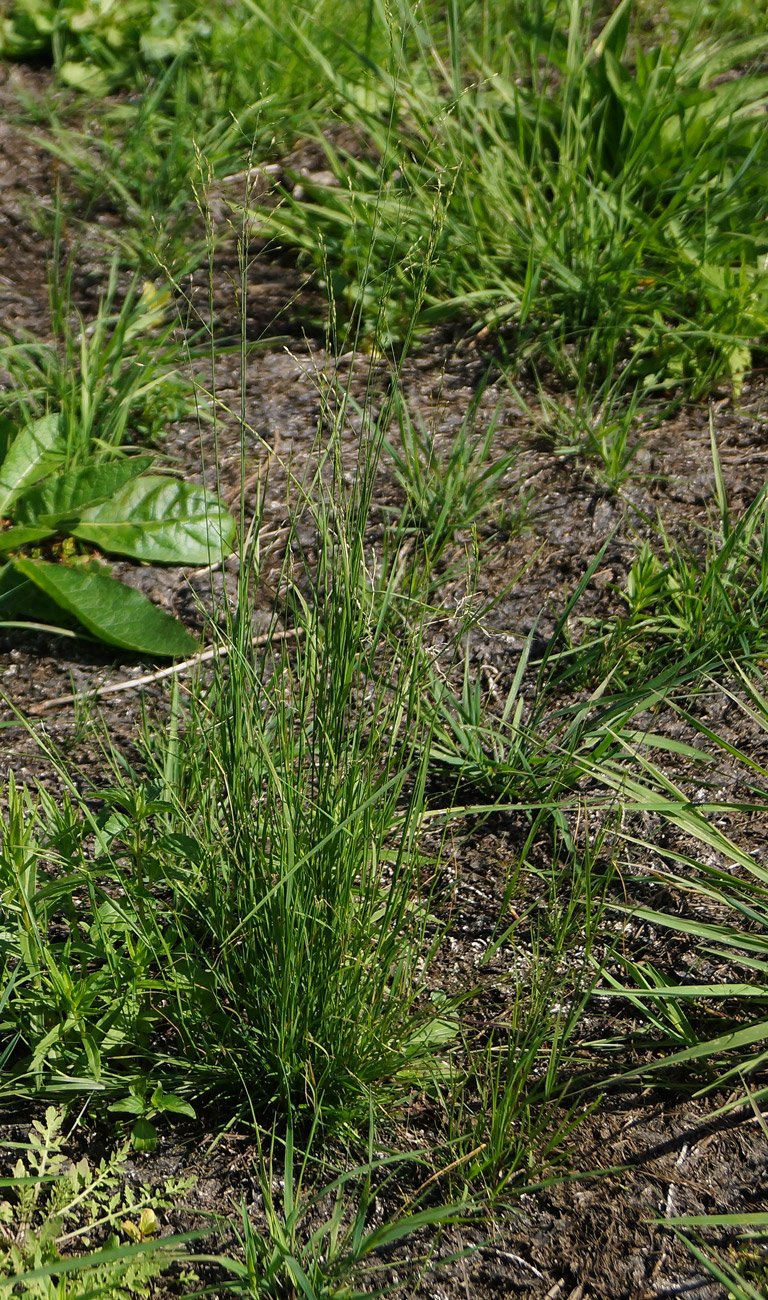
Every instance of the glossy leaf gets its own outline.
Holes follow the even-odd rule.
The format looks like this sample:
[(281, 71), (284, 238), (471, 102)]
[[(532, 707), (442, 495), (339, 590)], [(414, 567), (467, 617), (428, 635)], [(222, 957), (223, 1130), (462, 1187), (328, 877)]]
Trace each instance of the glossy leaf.
[(17, 503), (13, 512), (15, 523), (30, 525), (44, 521), (53, 525), (53, 531), (59, 531), (58, 523), (72, 516), (78, 517), (82, 511), (108, 500), (127, 484), (145, 472), (152, 463), (152, 458), (147, 456), (120, 459), (104, 463), (71, 469), (51, 477), (27, 491)]
[(153, 1091), (151, 1098), (151, 1106), (158, 1114), (167, 1112), (182, 1115), (195, 1119), (196, 1115), (194, 1108), (187, 1102), (175, 1094), (171, 1093), (165, 1093), (161, 1085)]
[(157, 475), (146, 475), (126, 485), (107, 501), (84, 512), (78, 525), (72, 529), (73, 536), (99, 546), (103, 551), (128, 555), (141, 560), (177, 564), (207, 564), (231, 552), (235, 534), (234, 519), (218, 497), (202, 487)]
[(75, 620), (68, 616), (60, 606), (17, 570), (15, 562), (4, 563), (0, 571), (0, 623), (6, 621), (32, 621), (52, 626), (71, 628)]
[(10, 506), (27, 488), (41, 479), (59, 461), (63, 446), (59, 415), (48, 415), (27, 426), (19, 432), (11, 444), (0, 469), (0, 516), (6, 516)]
[(91, 634), (112, 645), (139, 653), (168, 657), (193, 653), (197, 646), (196, 641), (179, 622), (155, 606), (139, 592), (101, 573), (78, 568), (70, 568), (37, 560), (23, 559), (14, 562), (14, 567), (21, 576), (28, 579), (67, 613), (77, 619)]
[(56, 530), (49, 525), (43, 524), (32, 524), (9, 528), (4, 532), (0, 532), (0, 552), (6, 552), (17, 549), (25, 545), (33, 544), (52, 536)]
[(131, 1141), (135, 1150), (150, 1152), (156, 1149), (158, 1138), (157, 1131), (152, 1123), (147, 1119), (143, 1117), (137, 1120), (131, 1131)]

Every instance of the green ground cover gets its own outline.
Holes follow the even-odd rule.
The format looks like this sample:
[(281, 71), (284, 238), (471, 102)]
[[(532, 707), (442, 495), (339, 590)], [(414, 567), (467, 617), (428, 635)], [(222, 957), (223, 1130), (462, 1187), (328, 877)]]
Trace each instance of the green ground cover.
[[(501, 483), (516, 462), (469, 408), (446, 455), (409, 414), (399, 385), (407, 358), (435, 325), (492, 342), (508, 383), (538, 393), (551, 445), (582, 457), (609, 498), (632, 486), (642, 422), (720, 389), (735, 395), (764, 356), (768, 317), (766, 6), (677, 5), (664, 21), (650, 4), (504, 3), (283, 5), (13, 0), (0, 21), (0, 56), (50, 60), (59, 87), (18, 110), (67, 174), (47, 229), (56, 257), (49, 340), (3, 339), (0, 615), (170, 657), (195, 651), (192, 634), (101, 570), (103, 555), (214, 567), (238, 551), (237, 600), (207, 626), (219, 658), (169, 697), (161, 726), (148, 719), (131, 758), (102, 737), (105, 780), (94, 796), (49, 746), (63, 796), (7, 779), (0, 859), (0, 1102), (15, 1117), (40, 1110), (0, 1202), (0, 1292), (61, 1298), (199, 1293), (205, 1284), (239, 1297), (351, 1297), (379, 1286), (379, 1261), (405, 1242), (414, 1265), (427, 1267), (423, 1232), (502, 1219), (522, 1190), (563, 1176), (572, 1132), (614, 1080), (703, 1092), (730, 1087), (760, 1110), (768, 1020), (768, 868), (727, 829), (731, 812), (765, 817), (767, 771), (763, 756), (719, 732), (697, 705), (705, 690), (727, 698), (758, 732), (768, 732), (768, 695), (762, 682), (768, 578), (766, 490), (734, 518), (712, 429), (713, 506), (705, 545), (689, 546), (651, 519), (631, 564), (620, 617), (578, 624), (581, 599), (605, 557), (601, 548), (564, 601), (551, 637), (526, 634), (503, 698), (494, 700), (471, 669), (467, 639), (484, 617), (478, 528), (492, 518), (513, 536), (525, 527), (530, 497), (500, 505)], [(329, 352), (385, 360), (387, 385), (360, 402), (336, 372), (325, 375), (312, 472), (302, 477), (286, 459), (291, 512), (269, 636), (253, 640), (268, 481), (248, 512), (244, 485), (231, 515), (211, 489), (150, 471), (166, 422), (185, 416), (217, 429), (216, 367), (233, 342), (184, 315), (185, 276), (217, 261), (216, 194), (232, 175), (243, 289), (249, 257), (276, 249), (315, 275)], [(157, 1214), (185, 1189), (138, 1190), (119, 1175), (131, 1152), (153, 1152), (162, 1126), (185, 1119), (214, 1132), (247, 1125), (264, 1138), (258, 1177), (268, 1232), (256, 1233), (244, 1207), (221, 1252), (157, 1233)], [(439, 958), (451, 928), (444, 883), (454, 837), (503, 812), (525, 825), (486, 958), (528, 934), (532, 968), (508, 985), (503, 1016), (479, 1037), (465, 1014), (478, 989), (450, 987)], [(104, 205), (120, 217), (107, 249), (113, 270), (90, 327), (78, 314), (56, 241)], [(737, 1298), (764, 1294), (763, 1213), (744, 1216), (740, 1248), (716, 1256), (696, 1232), (729, 1221), (666, 1217)], [(677, 980), (626, 951), (614, 928), (628, 913), (715, 957), (726, 978)], [(648, 850), (657, 880), (702, 904), (700, 916), (623, 905), (618, 884)], [(634, 1011), (634, 1037), (584, 1042), (586, 1010), (610, 994)], [(108, 1158), (68, 1163), (62, 1134), (95, 1123), (125, 1134)], [(416, 1094), (441, 1117), (428, 1144), (397, 1142)], [(459, 535), (466, 599), (436, 652)], [(722, 756), (741, 774), (739, 807), (708, 786), (707, 770)], [(322, 163), (306, 176), (290, 162), (297, 141), (311, 141)], [(386, 460), (400, 492), (396, 505), (380, 506), (376, 478)], [(529, 916), (521, 881), (544, 878), (547, 906)], [(371, 1208), (389, 1185), (410, 1189), (380, 1223)], [(663, 709), (686, 723), (684, 739), (653, 729)], [(353, 415), (360, 433), (351, 473), (344, 438)], [(194, 367), (207, 354), (215, 381), (205, 390)], [(249, 346), (241, 297), (243, 374)], [(244, 405), (240, 476), (247, 476)]]

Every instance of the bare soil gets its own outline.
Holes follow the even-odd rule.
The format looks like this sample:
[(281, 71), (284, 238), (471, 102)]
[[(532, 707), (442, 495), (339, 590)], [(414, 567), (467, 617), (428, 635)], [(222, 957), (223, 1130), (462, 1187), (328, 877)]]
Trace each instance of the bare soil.
[[(608, 1090), (566, 1145), (551, 1186), (513, 1196), (492, 1227), (470, 1224), (424, 1244), (435, 1256), (420, 1281), (408, 1280), (407, 1260), (393, 1256), (389, 1280), (404, 1294), (440, 1300), (485, 1300), (510, 1295), (539, 1300), (638, 1300), (668, 1296), (720, 1297), (725, 1294), (660, 1221), (677, 1214), (768, 1210), (768, 1146), (750, 1108), (711, 1119), (726, 1097), (693, 1098), (670, 1081), (666, 1091)], [(523, 529), (510, 537), (490, 521), (481, 531), (477, 599), (490, 605), (471, 641), (472, 667), (501, 694), (531, 628), (543, 642), (551, 633), (565, 601), (604, 542), (608, 548), (579, 611), (606, 620), (622, 610), (620, 594), (647, 521), (660, 516), (671, 538), (701, 539), (713, 507), (708, 406), (685, 408), (645, 433), (633, 476), (620, 494), (608, 494), (583, 456), (562, 455), (523, 410), (478, 342), (436, 336), (421, 341), (404, 367), (401, 387), (410, 408), (446, 447), (490, 372), (480, 405), (479, 429), (498, 408), (498, 453), (514, 447), (519, 455), (505, 487), (512, 507), (522, 492), (532, 494)], [(253, 510), (265, 470), (269, 471), (263, 543), (273, 556), (257, 599), (266, 627), (284, 552), (290, 493), (286, 465), (294, 477), (313, 464), (331, 378), (350, 379), (353, 396), (385, 392), (389, 370), (366, 355), (329, 358), (311, 325), (318, 295), (297, 268), (261, 254), (248, 267), (248, 361), (243, 381), (236, 352), (223, 353), (216, 362), (217, 397), (234, 414), (217, 421), (219, 489), (234, 503), (240, 488), (239, 408), (244, 381), (247, 424), (246, 503)], [(0, 629), (0, 688), (4, 702), (0, 773), (57, 788), (45, 741), (64, 754), (84, 785), (100, 785), (103, 762), (81, 708), (46, 703), (68, 693), (87, 695), (106, 683), (129, 682), (157, 668), (78, 640), (16, 629)], [(48, 153), (7, 120), (0, 120), (0, 323), (9, 334), (49, 338), (48, 283), (50, 243), (43, 230), (59, 176)], [(520, 848), (521, 825), (501, 814), (478, 830), (456, 837), (450, 954), (441, 955), (441, 978), (481, 984), (471, 1012), (481, 1036), (505, 1006), (503, 971), (482, 966), (484, 950), (497, 924), (508, 871)], [(198, 1224), (200, 1211), (237, 1210), (243, 1196), (257, 1226), (263, 1213), (252, 1136), (227, 1134), (207, 1153), (214, 1136), (184, 1127), (165, 1131), (156, 1155), (135, 1158), (132, 1175), (150, 1180), (191, 1172), (198, 1178), (185, 1206), (167, 1217), (174, 1229)], [(746, 508), (764, 482), (768, 460), (768, 387), (755, 374), (737, 400), (723, 392), (711, 407), (732, 512)], [(208, 615), (235, 591), (235, 562), (216, 574), (117, 563), (115, 572), (201, 633)], [(237, 252), (221, 201), (222, 240), (213, 265), (213, 336), (230, 339), (239, 333)], [(161, 450), (190, 480), (214, 482), (214, 425), (190, 420), (170, 426)], [(105, 696), (97, 707), (114, 745), (131, 755), (142, 708), (163, 710), (165, 691), (161, 683)], [(69, 247), (82, 273), (73, 280), (87, 320), (104, 263), (103, 230), (81, 226)], [(765, 745), (743, 716), (714, 694), (700, 704), (735, 744)], [(430, 1144), (439, 1125), (426, 1097), (416, 1095), (397, 1127), (414, 1146)], [(46, 90), (46, 74), (0, 68), (0, 109), (17, 109), (19, 83), (29, 95)], [(682, 967), (696, 955), (647, 930), (634, 938), (639, 950), (662, 966)], [(591, 1010), (583, 1031), (584, 1041), (632, 1027), (625, 1008), (606, 1002)], [(401, 500), (391, 467), (383, 460), (375, 499), (380, 510)], [(185, 286), (194, 309), (207, 312), (207, 269)], [(744, 816), (733, 828), (764, 853), (765, 827)], [(350, 416), (345, 450), (348, 474), (354, 474), (359, 426)], [(467, 586), (458, 579), (442, 594), (458, 619)], [(721, 761), (721, 789), (740, 790), (738, 770)], [(671, 713), (652, 722), (678, 735), (680, 724)], [(21, 1117), (6, 1115), (5, 1137), (16, 1134)], [(460, 1260), (437, 1265), (473, 1243), (478, 1247)], [(397, 1204), (397, 1193), (389, 1189), (381, 1213)], [(457, 557), (469, 540), (458, 538)]]

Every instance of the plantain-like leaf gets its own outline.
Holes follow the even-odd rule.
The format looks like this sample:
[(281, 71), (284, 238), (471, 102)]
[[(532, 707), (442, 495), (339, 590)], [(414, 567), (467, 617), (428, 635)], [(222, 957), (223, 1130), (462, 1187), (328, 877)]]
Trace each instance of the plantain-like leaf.
[(13, 513), (15, 523), (30, 525), (41, 523), (51, 524), (53, 531), (66, 531), (60, 526), (70, 518), (75, 522), (83, 510), (97, 505), (111, 498), (126, 484), (144, 473), (152, 463), (152, 457), (145, 456), (121, 459), (99, 464), (75, 468), (53, 476), (31, 488), (17, 501)]
[(191, 654), (197, 647), (196, 641), (178, 621), (155, 606), (139, 592), (99, 572), (49, 563), (31, 559), (14, 560), (15, 571), (33, 583), (69, 615), (75, 617), (88, 632), (109, 644), (138, 653), (170, 657)]
[(234, 519), (216, 494), (202, 487), (159, 475), (146, 475), (126, 485), (107, 501), (83, 512), (80, 521), (71, 531), (74, 536), (99, 546), (104, 551), (126, 555), (145, 561), (179, 564), (207, 564), (231, 552), (235, 534)]
[(0, 566), (0, 624), (4, 621), (32, 621), (37, 623), (71, 629), (76, 623), (60, 606), (19, 572), (12, 561)]
[(20, 431), (13, 440), (0, 468), (0, 517), (7, 516), (10, 507), (27, 488), (41, 479), (55, 466), (61, 463), (64, 448), (59, 415), (52, 414), (37, 420)]
[(31, 524), (11, 528), (0, 533), (0, 552), (6, 552), (41, 541), (53, 535), (57, 530), (48, 524)]

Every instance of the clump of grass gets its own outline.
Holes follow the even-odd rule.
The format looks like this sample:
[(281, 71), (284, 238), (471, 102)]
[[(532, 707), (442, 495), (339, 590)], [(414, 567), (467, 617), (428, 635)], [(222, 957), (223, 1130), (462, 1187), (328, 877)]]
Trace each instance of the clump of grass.
[(622, 486), (635, 477), (637, 470), (636, 458), (642, 446), (638, 426), (640, 422), (640, 396), (637, 389), (627, 398), (614, 389), (595, 394), (581, 381), (574, 396), (568, 400), (557, 400), (547, 393), (542, 384), (538, 385), (538, 410), (532, 410), (517, 393), (517, 397), (541, 433), (552, 443), (552, 451), (559, 457), (573, 458), (583, 463), (595, 481), (612, 493), (620, 493)]
[[(411, 1240), (413, 1252), (404, 1265), (413, 1278), (432, 1263), (430, 1251), (419, 1259), (417, 1243), (425, 1228), (438, 1229), (472, 1214), (471, 1203), (426, 1205), (417, 1197), (378, 1225), (370, 1226), (377, 1200), (407, 1167), (423, 1163), (423, 1153), (415, 1152), (409, 1159), (394, 1157), (373, 1158), (373, 1125), (369, 1125), (368, 1158), (365, 1164), (346, 1171), (331, 1181), (312, 1186), (311, 1154), (317, 1138), (317, 1124), (312, 1126), (300, 1159), (295, 1147), (293, 1119), (287, 1117), (283, 1157), (278, 1166), (276, 1133), (273, 1127), (267, 1160), (260, 1151), (257, 1171), (266, 1219), (266, 1233), (256, 1232), (243, 1204), (240, 1230), (236, 1231), (243, 1259), (223, 1258), (218, 1261), (237, 1278), (237, 1294), (255, 1300), (264, 1300), (299, 1287), (307, 1300), (323, 1300), (342, 1295), (349, 1300), (364, 1300), (390, 1252), (395, 1245)], [(280, 1198), (275, 1195), (276, 1169), (284, 1169)]]
[[(442, 455), (438, 450), (435, 437), (417, 416), (414, 420), (401, 396), (394, 398), (399, 438), (397, 442), (386, 437), (384, 446), (393, 463), (396, 480), (405, 496), (406, 504), (397, 523), (398, 540), (412, 539), (418, 546), (420, 563), (430, 575), (440, 564), (459, 532), (471, 530), (489, 519), (498, 506), (504, 480), (516, 463), (518, 453), (516, 449), (499, 454), (496, 448), (498, 408), (490, 418), (483, 434), (475, 432), (483, 389), (482, 385)], [(521, 502), (515, 521), (518, 528), (524, 520), (524, 506)]]
[(0, 401), (0, 413), (24, 425), (53, 411), (60, 414), (66, 445), (65, 453), (67, 466), (111, 458), (132, 442), (156, 442), (168, 421), (186, 415), (192, 403), (192, 386), (184, 377), (183, 356), (173, 337), (174, 318), (170, 293), (150, 281), (130, 283), (124, 297), (120, 293), (119, 262), (113, 259), (105, 292), (90, 323), (73, 306), (72, 283), (73, 266), (71, 261), (63, 276), (58, 274), (60, 224), (56, 225), (50, 295), (52, 342), (6, 336), (0, 348), (0, 363), (9, 373), (13, 385)]
[[(622, 374), (622, 383), (702, 392), (723, 374), (737, 378), (750, 364), (750, 346), (765, 335), (768, 318), (763, 178), (765, 164), (764, 79), (742, 68), (762, 55), (763, 38), (729, 44), (701, 42), (694, 18), (674, 47), (630, 45), (633, 0), (624, 0), (596, 33), (597, 6), (561, 5), (552, 21), (535, 5), (524, 5), (494, 50), (464, 38), (462, 9), (450, 10), (447, 52), (437, 32), (407, 7), (400, 16), (390, 58), (373, 65), (361, 59), (359, 77), (343, 81), (302, 30), (292, 34), (332, 85), (345, 118), (361, 130), (377, 161), (344, 152), (317, 134), (340, 185), (311, 187), (299, 201), (286, 192), (277, 212), (254, 214), (259, 228), (316, 259), (322, 245), (339, 300), (364, 316), (371, 314), (367, 297), (387, 267), (396, 274), (403, 321), (410, 318), (429, 228), (439, 228), (422, 323), (461, 316), (469, 327), (512, 330), (517, 356), (607, 382)], [(364, 289), (359, 266), (368, 268)]]
[(638, 683), (675, 669), (681, 675), (710, 671), (734, 655), (740, 663), (753, 661), (766, 651), (765, 610), (768, 599), (768, 486), (761, 489), (739, 520), (731, 517), (712, 424), (711, 431), (715, 505), (719, 519), (705, 526), (700, 546), (687, 545), (672, 538), (659, 523), (655, 530), (658, 542), (640, 541), (622, 595), (628, 613), (605, 626), (586, 619), (583, 623), (585, 634), (582, 643), (565, 651), (560, 658), (560, 681), (597, 679), (609, 673), (615, 685), (630, 690)]

